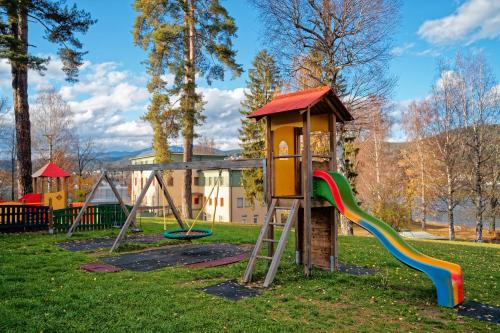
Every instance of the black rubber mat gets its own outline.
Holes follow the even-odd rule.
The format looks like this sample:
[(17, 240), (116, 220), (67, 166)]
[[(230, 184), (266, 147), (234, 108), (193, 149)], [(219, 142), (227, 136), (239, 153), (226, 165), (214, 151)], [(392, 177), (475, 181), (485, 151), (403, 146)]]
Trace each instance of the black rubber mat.
[(373, 275), (377, 273), (379, 271), (376, 269), (363, 267), (349, 264), (339, 263), (339, 271), (348, 274), (361, 276), (364, 275)]
[(152, 271), (164, 267), (190, 264), (215, 260), (222, 258), (236, 256), (247, 252), (248, 250), (232, 244), (215, 244), (210, 244), (181, 245), (164, 247), (158, 249), (142, 251), (143, 252), (130, 253), (118, 256), (105, 257), (98, 259), (104, 262), (118, 267), (134, 271), (142, 271), (140, 272)]
[(473, 301), (468, 301), (458, 307), (458, 314), (462, 316), (472, 317), (472, 318), (483, 321), (500, 324), (500, 307), (498, 307)]
[(254, 297), (260, 294), (260, 290), (248, 287), (244, 285), (239, 284), (236, 280), (229, 280), (223, 282), (200, 289), (201, 290), (209, 294), (236, 301), (243, 298)]
[[(67, 250), (75, 252), (84, 251), (90, 251), (105, 248), (111, 248), (115, 240), (115, 237), (101, 237), (103, 238), (98, 238), (82, 240), (77, 240), (57, 243), (57, 245)], [(156, 234), (154, 235), (134, 235), (127, 237), (127, 241), (131, 242), (140, 243), (150, 243), (166, 239), (161, 235)]]

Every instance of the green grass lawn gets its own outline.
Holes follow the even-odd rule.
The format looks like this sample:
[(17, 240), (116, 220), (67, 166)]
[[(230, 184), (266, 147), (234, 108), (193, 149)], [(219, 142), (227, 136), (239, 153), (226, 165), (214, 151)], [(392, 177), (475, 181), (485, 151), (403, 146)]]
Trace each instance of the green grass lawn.
[[(500, 331), (500, 325), (493, 325), (456, 315), (456, 310), (437, 307), (434, 287), (424, 274), (410, 269), (398, 262), (372, 237), (340, 237), (340, 258), (342, 262), (381, 269), (379, 274), (363, 277), (344, 274), (315, 271), (312, 278), (304, 278), (301, 268), (293, 264), (293, 234), (273, 285), (260, 296), (233, 302), (203, 293), (199, 288), (226, 280), (241, 277), (247, 262), (206, 269), (167, 268), (147, 273), (124, 271), (117, 273), (88, 273), (78, 269), (81, 264), (96, 261), (96, 254), (70, 252), (58, 247), (54, 243), (66, 240), (65, 234), (49, 235), (43, 233), (0, 235), (0, 332), (132, 331), (161, 332), (226, 331), (247, 332), (252, 331), (267, 332), (289, 331), (368, 332), (409, 331), (418, 332), (441, 331), (469, 332), (474, 331)], [(500, 246), (426, 241), (411, 241), (412, 245), (428, 255), (460, 264), (463, 270), (466, 300), (474, 300), (500, 306)], [(217, 224), (213, 236), (195, 242), (225, 242), (237, 244), (255, 243), (259, 228), (251, 226)], [(150, 219), (142, 224), (146, 233), (158, 233), (163, 230), (159, 220)], [(76, 233), (73, 239), (78, 239), (117, 234), (117, 229), (97, 232)], [(263, 278), (263, 266), (259, 266), (257, 278)], [(136, 250), (138, 246), (126, 246), (122, 251)], [(176, 243), (166, 240), (155, 245)]]

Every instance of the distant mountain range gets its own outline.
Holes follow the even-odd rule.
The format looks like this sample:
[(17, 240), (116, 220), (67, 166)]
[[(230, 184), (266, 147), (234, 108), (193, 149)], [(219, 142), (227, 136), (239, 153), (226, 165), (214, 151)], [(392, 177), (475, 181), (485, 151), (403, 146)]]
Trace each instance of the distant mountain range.
[[(126, 151), (117, 151), (119, 150), (98, 152), (96, 155), (96, 159), (103, 165), (108, 166), (124, 166), (129, 164), (129, 159), (135, 157), (153, 152), (151, 148), (143, 148), (145, 149)], [(232, 156), (241, 154), (241, 149), (226, 150), (214, 149), (213, 153), (217, 155)], [(0, 170), (10, 170), (10, 160), (0, 160)], [(170, 149), (171, 153), (183, 153), (183, 146), (171, 146)], [(195, 149), (196, 152), (196, 146)]]

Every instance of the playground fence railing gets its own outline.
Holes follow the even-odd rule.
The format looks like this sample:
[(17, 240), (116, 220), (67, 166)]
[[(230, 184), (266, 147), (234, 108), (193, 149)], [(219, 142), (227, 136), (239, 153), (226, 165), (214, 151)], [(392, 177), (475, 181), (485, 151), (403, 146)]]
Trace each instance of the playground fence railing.
[[(125, 213), (124, 213), (119, 204), (98, 204), (100, 205), (88, 206), (79, 223), (77, 230), (83, 231), (90, 230), (99, 230), (114, 227), (121, 227), (126, 219)], [(54, 227), (55, 231), (67, 231), (76, 218), (82, 207), (71, 207), (66, 209), (55, 210), (53, 215)], [(128, 210), (131, 211), (132, 207), (127, 205)]]
[(16, 232), (35, 231), (47, 229), (49, 224), (49, 207), (45, 206), (19, 205), (0, 205), (0, 232)]

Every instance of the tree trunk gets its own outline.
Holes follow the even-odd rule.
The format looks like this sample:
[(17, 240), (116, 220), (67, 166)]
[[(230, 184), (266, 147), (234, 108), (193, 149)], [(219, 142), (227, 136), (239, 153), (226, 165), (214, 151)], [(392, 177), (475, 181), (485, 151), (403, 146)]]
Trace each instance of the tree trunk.
[[(339, 123), (337, 131), (337, 151), (341, 153), (336, 153), (337, 159), (338, 171), (347, 177), (347, 173), (345, 159), (345, 153), (344, 149), (345, 141), (345, 135), (346, 131), (343, 123)], [(353, 235), (353, 229), (352, 222), (346, 218), (342, 214), (340, 217), (341, 231), (343, 235)]]
[(482, 143), (479, 138), (478, 128), (474, 126), (474, 153), (475, 165), (474, 172), (475, 180), (475, 184), (476, 218), (476, 242), (483, 242), (483, 215), (484, 209), (483, 204), (482, 177), (481, 169), (482, 157), (482, 149), (481, 145)]
[(453, 214), (454, 204), (454, 195), (453, 191), (451, 175), (449, 170), (447, 167), (447, 210), (448, 214), (449, 234), (449, 240), (455, 240), (454, 218), (454, 212)]
[(421, 206), (422, 215), (421, 224), (421, 230), (426, 230), (426, 223), (427, 207), (425, 185), (425, 171), (424, 158), (422, 150), (421, 143), (418, 143), (418, 149), (420, 166), (421, 196)]
[[(16, 134), (17, 171), (18, 187), (18, 195), (23, 195), (32, 192), (32, 183), (31, 140), (28, 95), (28, 70), (27, 65), (16, 61), (11, 61), (11, 70)], [(10, 20), (10, 28), (16, 39), (21, 40), (21, 51), (27, 54), (28, 50), (28, 33), (27, 10), (24, 5), (20, 5), (17, 13), (18, 17)]]
[[(183, 123), (183, 162), (192, 162), (194, 133), (195, 109), (195, 38), (194, 5), (194, 0), (185, 0), (184, 4), (186, 29), (184, 38), (185, 44), (184, 57), (185, 55), (185, 75), (184, 98)], [(185, 170), (184, 177), (184, 183), (182, 195), (182, 212), (185, 218), (192, 218), (192, 170)]]

